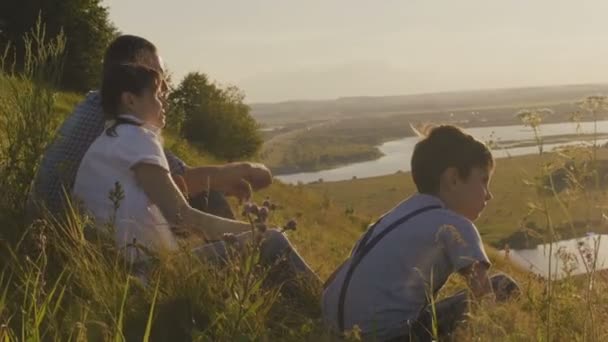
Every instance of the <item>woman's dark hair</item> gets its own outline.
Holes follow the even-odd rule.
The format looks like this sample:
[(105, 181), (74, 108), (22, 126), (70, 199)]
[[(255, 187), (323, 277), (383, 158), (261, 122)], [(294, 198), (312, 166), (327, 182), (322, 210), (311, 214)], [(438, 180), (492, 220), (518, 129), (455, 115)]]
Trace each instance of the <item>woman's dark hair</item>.
[(492, 154), (486, 145), (455, 126), (447, 125), (442, 125), (431, 129), (427, 136), (416, 144), (411, 161), (412, 177), (419, 193), (424, 193), (434, 195), (438, 193), (441, 174), (449, 167), (457, 168), (460, 178), (464, 179), (468, 178), (473, 167), (483, 167), (492, 168), (494, 164)]
[(144, 63), (149, 54), (156, 54), (157, 50), (154, 44), (144, 38), (132, 35), (122, 35), (113, 40), (106, 50), (103, 61), (103, 73), (105, 74), (110, 67), (120, 64), (125, 64)]
[(113, 119), (117, 122), (105, 132), (109, 135), (115, 135), (115, 129), (117, 125), (129, 122), (123, 122), (117, 117), (121, 114), (127, 114), (120, 112), (122, 104), (122, 93), (127, 92), (141, 96), (146, 89), (156, 90), (162, 82), (162, 76), (155, 70), (142, 65), (134, 64), (117, 64), (108, 68), (104, 74), (101, 89), (101, 101), (102, 107), (107, 119)]

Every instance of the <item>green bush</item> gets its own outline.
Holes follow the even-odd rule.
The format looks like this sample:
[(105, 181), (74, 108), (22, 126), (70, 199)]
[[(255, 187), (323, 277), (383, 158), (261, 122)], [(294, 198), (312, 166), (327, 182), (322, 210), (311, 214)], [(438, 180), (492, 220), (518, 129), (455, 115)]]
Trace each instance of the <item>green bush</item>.
[(183, 137), (217, 157), (226, 160), (233, 160), (253, 156), (261, 146), (262, 142), (257, 123), (250, 114), (250, 108), (244, 102), (244, 95), (237, 87), (228, 87), (223, 89), (208, 80), (206, 75), (199, 73), (189, 73), (169, 96), (171, 112), (169, 114), (169, 125), (178, 128)]

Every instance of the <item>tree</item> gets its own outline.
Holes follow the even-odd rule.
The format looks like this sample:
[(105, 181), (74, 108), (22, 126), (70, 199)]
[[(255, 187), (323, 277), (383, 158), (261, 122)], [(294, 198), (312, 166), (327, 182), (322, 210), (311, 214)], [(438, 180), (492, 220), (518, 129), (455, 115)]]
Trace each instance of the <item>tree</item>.
[(48, 36), (55, 36), (63, 31), (67, 40), (65, 62), (61, 84), (62, 88), (75, 91), (85, 91), (97, 87), (100, 78), (101, 66), (103, 54), (107, 46), (117, 33), (116, 29), (109, 19), (108, 9), (101, 4), (101, 0), (2, 0), (0, 4), (0, 48), (4, 48), (9, 43), (15, 47), (16, 67), (22, 70), (25, 51), (22, 36), (33, 27), (40, 16), (45, 26)]
[(259, 134), (257, 121), (250, 115), (250, 107), (244, 103), (245, 95), (240, 89), (234, 86), (222, 88), (210, 81), (205, 74), (194, 72), (188, 74), (179, 85), (169, 96), (169, 100), (173, 115), (169, 120), (172, 121), (181, 120), (180, 134), (190, 141), (198, 144), (215, 156), (229, 160), (253, 156), (261, 146), (262, 140)]

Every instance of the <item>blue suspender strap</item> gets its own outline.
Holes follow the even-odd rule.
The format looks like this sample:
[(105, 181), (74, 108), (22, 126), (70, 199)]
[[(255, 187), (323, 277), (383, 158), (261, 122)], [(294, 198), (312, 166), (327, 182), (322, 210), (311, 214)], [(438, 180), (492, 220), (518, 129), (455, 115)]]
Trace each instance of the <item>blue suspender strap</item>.
[(340, 292), (338, 306), (338, 325), (340, 334), (344, 332), (344, 309), (347, 290), (355, 269), (376, 244), (389, 233), (410, 219), (429, 210), (438, 209), (443, 208), (438, 205), (431, 205), (416, 210), (397, 220), (368, 242), (373, 234), (373, 231), (380, 222), (380, 220), (373, 225), (364, 236), (356, 250), (353, 252), (351, 264), (346, 273)]

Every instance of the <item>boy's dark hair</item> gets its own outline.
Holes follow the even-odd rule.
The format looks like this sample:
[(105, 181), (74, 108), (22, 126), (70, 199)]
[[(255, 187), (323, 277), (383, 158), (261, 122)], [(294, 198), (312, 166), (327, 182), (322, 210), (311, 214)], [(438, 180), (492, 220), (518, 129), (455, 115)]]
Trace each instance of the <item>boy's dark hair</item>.
[(103, 61), (103, 74), (105, 74), (108, 69), (114, 65), (123, 64), (142, 63), (145, 56), (150, 53), (156, 54), (157, 50), (154, 44), (144, 38), (132, 35), (123, 35), (118, 37), (113, 41), (110, 44), (106, 50)]
[[(147, 89), (156, 90), (163, 80), (160, 73), (155, 70), (142, 65), (132, 64), (118, 64), (110, 67), (103, 76), (102, 86), (100, 91), (102, 107), (107, 119), (117, 119), (120, 114), (128, 114), (126, 113), (121, 113), (120, 109), (122, 101), (122, 93), (129, 92), (139, 96)], [(113, 130), (107, 131), (110, 136)]]
[(447, 168), (452, 167), (457, 169), (461, 178), (465, 179), (469, 177), (471, 169), (475, 167), (483, 167), (492, 168), (494, 164), (492, 155), (487, 146), (470, 135), (465, 133), (457, 127), (449, 125), (441, 125), (431, 129), (427, 136), (416, 144), (414, 150), (411, 161), (412, 177), (419, 193), (431, 194), (436, 195), (439, 191), (440, 176)]

